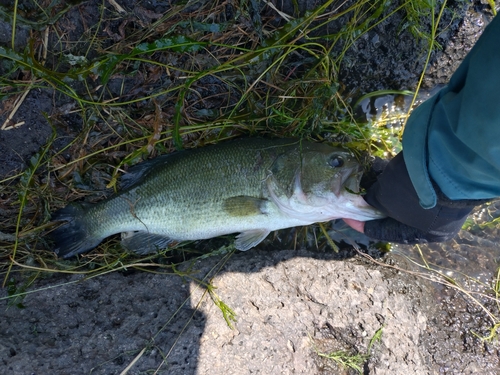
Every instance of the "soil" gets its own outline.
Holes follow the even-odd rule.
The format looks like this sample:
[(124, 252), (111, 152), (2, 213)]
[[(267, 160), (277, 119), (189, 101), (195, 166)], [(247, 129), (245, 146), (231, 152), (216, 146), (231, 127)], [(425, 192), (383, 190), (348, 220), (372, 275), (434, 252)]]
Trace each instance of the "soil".
[[(7, 374), (62, 373), (78, 374), (118, 374), (130, 367), (129, 374), (215, 374), (220, 373), (243, 374), (331, 374), (352, 373), (330, 359), (317, 355), (341, 352), (351, 355), (371, 353), (359, 365), (364, 374), (479, 374), (496, 374), (500, 365), (497, 344), (479, 341), (471, 332), (487, 332), (489, 322), (485, 315), (452, 289), (446, 290), (398, 269), (406, 266), (401, 259), (390, 256), (381, 267), (359, 258), (336, 262), (331, 255), (304, 251), (283, 251), (269, 252), (256, 250), (234, 255), (226, 264), (220, 257), (208, 258), (193, 264), (186, 263), (178, 271), (190, 270), (190, 277), (136, 271), (116, 272), (95, 278), (56, 275), (37, 281), (35, 292), (25, 296), (22, 310), (14, 306), (5, 307), (0, 325), (0, 360)], [(221, 301), (234, 311), (234, 320), (226, 319), (214, 301)], [(204, 287), (190, 278), (210, 281), (215, 288), (212, 298)], [(382, 333), (380, 340), (369, 343), (379, 329)]]
[[(378, 265), (359, 256), (340, 262), (332, 255), (310, 251), (271, 251), (253, 250), (230, 257), (216, 256), (183, 265), (180, 270), (194, 272), (189, 278), (170, 274), (133, 271), (114, 272), (90, 279), (78, 275), (45, 274), (26, 287), (30, 293), (18, 304), (8, 303), (9, 288), (0, 289), (2, 316), (0, 320), (0, 366), (5, 374), (121, 374), (127, 369), (129, 374), (211, 374), (222, 373), (343, 374), (356, 373), (317, 353), (343, 352), (350, 355), (371, 353), (361, 362), (360, 372), (367, 374), (497, 374), (500, 367), (500, 348), (497, 341), (481, 341), (477, 335), (488, 335), (492, 323), (483, 310), (454, 288), (445, 288), (413, 275), (414, 268), (396, 255), (385, 256)], [(345, 56), (341, 74), (345, 91), (359, 95), (379, 89), (414, 89), (425, 60), (422, 47), (408, 31), (401, 29), (402, 18), (395, 16), (381, 23), (363, 36)], [(0, 178), (24, 170), (33, 156), (42, 150), (53, 134), (58, 137), (51, 147), (61, 150), (84, 125), (82, 117), (71, 112), (76, 104), (53, 89), (35, 86), (29, 93), (11, 123), (25, 122), (22, 126), (0, 132)], [(445, 83), (478, 38), (490, 18), (485, 5), (478, 1), (472, 3), (456, 2), (445, 12), (443, 21), (447, 26), (437, 39), (443, 48), (434, 53), (424, 82), (427, 89)], [(95, 24), (99, 19), (103, 1), (78, 1), (55, 22), (68, 41), (74, 41), (74, 55), (87, 47), (83, 36), (84, 24)], [(124, 0), (118, 3), (127, 10), (127, 16), (113, 18), (103, 29), (120, 39), (120, 26), (125, 22), (146, 23), (170, 9), (164, 2)], [(110, 86), (109, 98), (123, 92), (146, 92), (153, 84), (144, 77), (135, 76)], [(194, 107), (198, 112), (235, 104), (237, 98), (223, 96), (224, 88), (218, 94)], [(214, 87), (223, 87), (224, 81), (208, 79), (197, 83), (195, 98), (214, 93)], [(29, 43), (31, 25), (17, 24), (15, 49), (19, 52)], [(303, 12), (316, 6), (319, 1), (303, 1), (298, 10), (286, 2), (274, 2), (286, 13)], [(12, 28), (9, 22), (0, 20), (0, 46), (9, 47)], [(230, 327), (214, 301), (226, 303), (235, 313), (235, 322), (229, 319)], [(23, 18), (33, 16), (31, 1), (19, 1)], [(217, 288), (211, 296), (193, 277), (208, 280)], [(0, 120), (4, 122), (14, 104), (4, 100)], [(253, 2), (261, 13), (273, 11), (262, 2)], [(370, 340), (380, 328), (383, 335), (370, 346)], [(104, 2), (104, 11), (111, 13), (114, 9), (110, 2)], [(74, 89), (82, 93), (85, 87), (79, 82), (74, 82)], [(1, 0), (0, 5), (7, 10), (11, 2)], [(55, 49), (60, 41), (51, 38), (50, 43)], [(8, 73), (8, 66), (1, 65), (1, 73)], [(161, 77), (160, 82), (168, 84), (169, 77)], [(324, 27), (333, 29), (342, 25), (330, 24)], [(49, 54), (47, 64), (56, 64)], [(19, 75), (11, 79), (27, 79)], [(130, 110), (140, 110), (140, 104)]]

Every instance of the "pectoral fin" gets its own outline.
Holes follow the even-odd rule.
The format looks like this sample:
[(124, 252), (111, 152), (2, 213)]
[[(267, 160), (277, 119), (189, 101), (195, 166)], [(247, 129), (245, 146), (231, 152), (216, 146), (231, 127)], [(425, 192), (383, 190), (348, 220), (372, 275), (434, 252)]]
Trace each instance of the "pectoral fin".
[(224, 201), (223, 206), (224, 210), (231, 216), (238, 217), (266, 214), (266, 206), (268, 202), (267, 200), (248, 196), (237, 196), (228, 198)]
[(235, 248), (241, 251), (246, 251), (257, 245), (265, 239), (269, 235), (270, 231), (263, 229), (261, 230), (252, 230), (240, 233), (236, 238), (235, 243)]
[(130, 232), (122, 233), (121, 240), (121, 245), (127, 250), (142, 255), (150, 253), (156, 252), (167, 247), (172, 241), (170, 238), (156, 234), (152, 234), (148, 232), (142, 231), (137, 232)]

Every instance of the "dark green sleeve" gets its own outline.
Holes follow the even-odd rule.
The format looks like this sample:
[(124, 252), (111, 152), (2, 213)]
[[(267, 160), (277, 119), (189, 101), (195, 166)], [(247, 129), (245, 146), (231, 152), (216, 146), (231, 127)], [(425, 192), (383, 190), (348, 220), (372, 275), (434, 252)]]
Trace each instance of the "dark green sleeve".
[(449, 84), (433, 97), (422, 104), (413, 112), (408, 120), (403, 137), (404, 157), (409, 174), (423, 208), (433, 208), (436, 203), (436, 195), (430, 179), (435, 181), (445, 195), (452, 200), (467, 199), (488, 199), (500, 196), (500, 17), (496, 17), (486, 29), (450, 80)]

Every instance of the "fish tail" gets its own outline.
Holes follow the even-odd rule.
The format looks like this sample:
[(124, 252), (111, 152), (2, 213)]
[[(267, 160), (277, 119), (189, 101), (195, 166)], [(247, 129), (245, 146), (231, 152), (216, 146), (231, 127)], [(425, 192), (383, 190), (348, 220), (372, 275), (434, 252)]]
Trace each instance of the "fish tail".
[(85, 208), (79, 204), (73, 203), (55, 212), (52, 216), (52, 221), (66, 221), (66, 223), (53, 230), (49, 235), (54, 243), (53, 251), (60, 257), (67, 258), (71, 257), (89, 250), (97, 246), (103, 239), (93, 234), (86, 221)]

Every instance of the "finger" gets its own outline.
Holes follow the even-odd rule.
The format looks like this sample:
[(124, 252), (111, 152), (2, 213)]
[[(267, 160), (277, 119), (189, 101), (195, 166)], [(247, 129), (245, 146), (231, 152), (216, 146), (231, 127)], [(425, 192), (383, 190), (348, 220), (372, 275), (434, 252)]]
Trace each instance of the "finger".
[(364, 228), (365, 222), (352, 219), (343, 219), (344, 222), (352, 228), (359, 232), (364, 233)]

